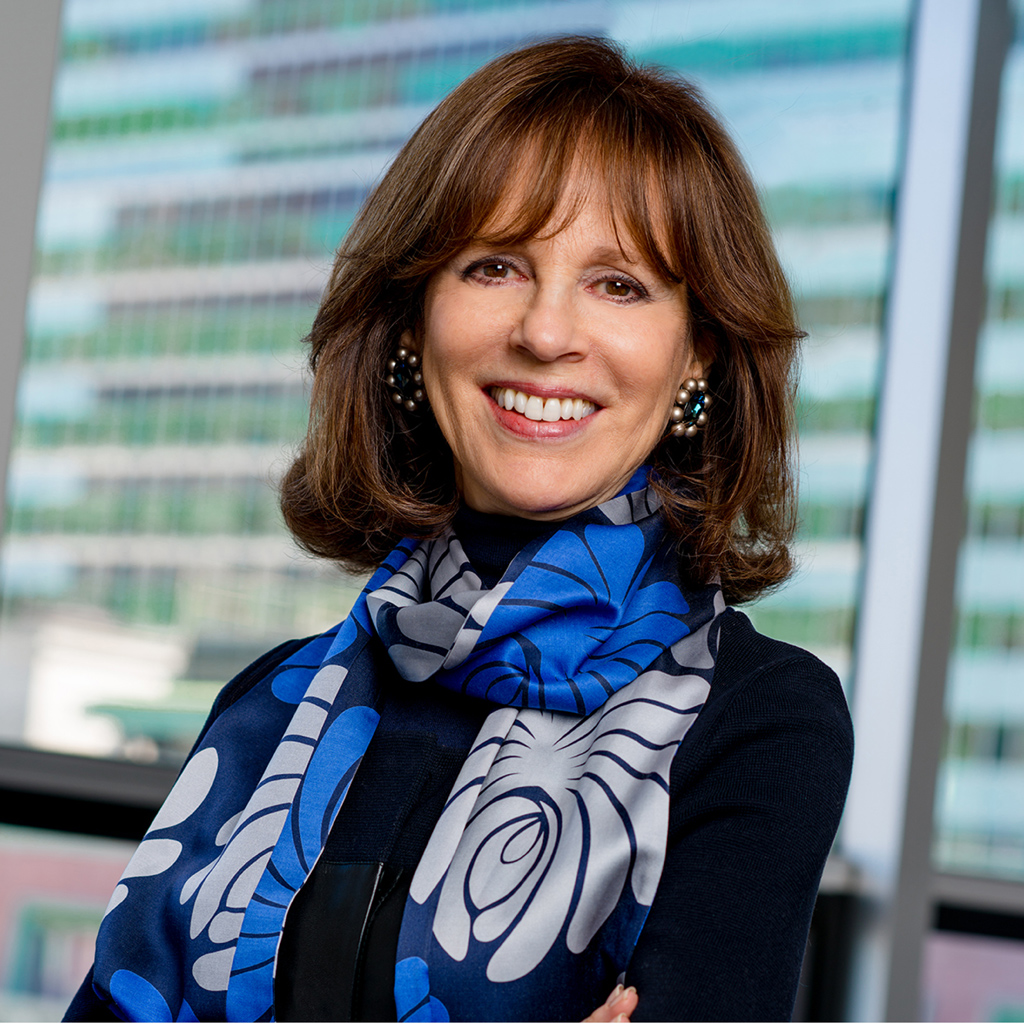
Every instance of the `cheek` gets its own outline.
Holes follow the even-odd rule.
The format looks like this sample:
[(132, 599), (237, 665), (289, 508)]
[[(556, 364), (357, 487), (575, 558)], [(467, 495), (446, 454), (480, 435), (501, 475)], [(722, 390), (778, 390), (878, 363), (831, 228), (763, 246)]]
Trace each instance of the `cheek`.
[(423, 370), (425, 379), (434, 390), (446, 390), (452, 379), (466, 362), (467, 339), (460, 330), (460, 319), (447, 307), (451, 304), (442, 301), (435, 301), (427, 307), (426, 324), (422, 334), (422, 348)]
[(443, 376), (436, 347), (428, 341), (423, 344), (421, 352), (422, 370), (424, 381), (424, 385), (432, 402), (440, 390), (440, 381)]
[(679, 327), (678, 321), (673, 320), (648, 334), (648, 343), (634, 357), (625, 368), (649, 398), (652, 406), (670, 408), (681, 382), (690, 375), (689, 369), (693, 360), (692, 351), (684, 329)]
[(421, 349), (422, 369), (425, 385), (432, 402), (436, 396), (440, 398), (446, 382), (451, 375), (451, 339), (447, 332), (439, 330), (436, 321), (422, 333)]
[(449, 435), (449, 411), (453, 404), (450, 400), (446, 385), (450, 378), (450, 374), (446, 370), (443, 356), (429, 346), (424, 346), (422, 361), (422, 369), (425, 389), (431, 411), (446, 437)]
[(452, 345), (451, 335), (439, 337), (435, 334), (429, 334), (424, 337), (422, 348), (422, 371), (430, 409), (449, 446), (457, 456), (462, 447), (460, 443), (466, 431), (462, 412), (469, 406), (464, 393), (465, 376), (460, 370), (461, 362), (458, 347)]

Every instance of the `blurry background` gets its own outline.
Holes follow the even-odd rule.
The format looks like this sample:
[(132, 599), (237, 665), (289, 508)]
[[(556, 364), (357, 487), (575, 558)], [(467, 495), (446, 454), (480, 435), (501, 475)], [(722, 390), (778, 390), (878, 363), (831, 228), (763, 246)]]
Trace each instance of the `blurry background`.
[[(1024, 1020), (1024, 37), (1005, 27), (971, 53), (995, 69), (987, 93), (967, 69), (974, 120), (998, 116), (984, 289), (979, 260), (953, 271), (985, 295), (973, 383), (969, 371), (941, 401), (958, 403), (969, 450), (951, 506), (963, 528), (941, 554), (950, 567), (944, 628), (911, 638), (920, 670), (863, 680), (872, 629), (861, 614), (878, 453), (875, 444), (886, 371), (900, 189), (943, 179), (943, 160), (909, 175), (910, 86), (927, 55), (919, 22), (929, 6), (959, 40), (955, 19), (978, 9), (996, 25), (1002, 0), (616, 0), (63, 0), (8, 0), (0, 9), (0, 36), (45, 76), (51, 113), (25, 121), (27, 84), (2, 70), (6, 107), (2, 203), (35, 216), (35, 241), (4, 254), (21, 294), (0, 325), (0, 422), (12, 424), (0, 573), (0, 881), (0, 1019), (54, 1019), (88, 968), (96, 925), (123, 863), (196, 734), (218, 687), (260, 653), (287, 638), (321, 631), (344, 617), (361, 583), (300, 554), (282, 527), (273, 487), (305, 429), (307, 393), (303, 345), (334, 250), (362, 200), (412, 129), (456, 82), (498, 52), (547, 35), (582, 32), (616, 38), (637, 58), (671, 67), (696, 80), (732, 129), (758, 180), (807, 333), (799, 411), (801, 476), (800, 574), (789, 587), (750, 610), (759, 629), (813, 650), (841, 675), (858, 715), (860, 762), (876, 768), (854, 784), (860, 806), (926, 809), (875, 851), (855, 820), (842, 835), (826, 875), (798, 1012), (807, 1019)], [(891, 740), (878, 742), (866, 694), (887, 686), (918, 713), (893, 712)], [(891, 566), (892, 616), (935, 588), (935, 577)], [(943, 346), (911, 337), (901, 342), (920, 363), (923, 393), (933, 364), (946, 368)], [(41, 179), (33, 168), (32, 133), (48, 133)], [(924, 303), (953, 302), (939, 279)], [(910, 977), (890, 978), (892, 963), (911, 963)], [(957, 453), (935, 441), (945, 466)]]

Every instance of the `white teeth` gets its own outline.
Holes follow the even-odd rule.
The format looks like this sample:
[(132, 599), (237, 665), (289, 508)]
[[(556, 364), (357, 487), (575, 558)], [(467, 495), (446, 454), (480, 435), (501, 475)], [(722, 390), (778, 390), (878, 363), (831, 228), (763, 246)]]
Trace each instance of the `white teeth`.
[(536, 396), (529, 396), (526, 403), (524, 414), (526, 418), (536, 421), (540, 421), (543, 419), (544, 403), (542, 399)]
[(549, 398), (544, 402), (543, 416), (543, 420), (549, 422), (558, 422), (561, 418), (561, 401), (556, 398)]
[(592, 402), (578, 398), (551, 398), (545, 399), (510, 388), (499, 387), (491, 389), (491, 396), (499, 406), (509, 411), (514, 410), (534, 421), (555, 422), (561, 420), (579, 420), (593, 413), (596, 407)]

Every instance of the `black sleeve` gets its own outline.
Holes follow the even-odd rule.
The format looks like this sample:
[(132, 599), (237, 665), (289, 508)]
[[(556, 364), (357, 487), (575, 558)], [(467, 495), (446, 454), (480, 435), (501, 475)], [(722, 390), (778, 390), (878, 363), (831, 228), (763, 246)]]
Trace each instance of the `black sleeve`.
[[(214, 702), (209, 715), (193, 746), (190, 757), (216, 718), (293, 653), (309, 642), (312, 638), (286, 641), (263, 655), (244, 669), (222, 688)], [(91, 968), (62, 1019), (66, 1021), (114, 1021), (119, 1020), (95, 994), (92, 984), (93, 972)]]
[(787, 656), (770, 667), (759, 669), (716, 701), (709, 700), (673, 763), (669, 843), (661, 883), (626, 976), (640, 995), (633, 1021), (790, 1020), (818, 882), (839, 822), (852, 767), (853, 731), (843, 695), (834, 673), (811, 656), (779, 644)]
[(93, 990), (92, 983), (93, 972), (91, 967), (86, 977), (68, 1008), (62, 1020), (75, 1022), (116, 1021), (120, 1020), (112, 1012), (109, 1007), (98, 998)]

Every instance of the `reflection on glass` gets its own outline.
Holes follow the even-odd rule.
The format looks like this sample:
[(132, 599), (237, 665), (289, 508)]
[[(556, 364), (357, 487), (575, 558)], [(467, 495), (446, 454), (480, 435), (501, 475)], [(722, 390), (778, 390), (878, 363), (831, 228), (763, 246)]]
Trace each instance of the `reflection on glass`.
[(1024, 1018), (1024, 941), (948, 931), (932, 931), (925, 942), (923, 979), (924, 1020), (963, 1022), (972, 1021), (985, 1022), (1017, 1021)]
[(802, 396), (803, 572), (790, 587), (755, 610), (760, 628), (814, 649), (844, 674), (849, 659), (879, 351), (880, 312), (888, 255), (908, 0), (838, 0), (822, 7), (797, 0), (639, 0), (628, 5), (548, 0), (213, 0), (130, 5), (67, 0), (50, 149), (42, 198), (2, 568), (3, 619), (0, 623), (0, 739), (96, 754), (174, 760), (189, 746), (216, 687), (258, 653), (287, 637), (321, 631), (344, 616), (358, 584), (299, 555), (280, 526), (272, 484), (304, 430), (306, 397), (300, 340), (309, 325), (333, 250), (367, 190), (412, 128), (448, 88), (491, 55), (544, 33), (605, 33), (639, 56), (695, 77), (731, 123), (759, 180), (809, 333)]
[[(996, 155), (995, 203), (987, 257), (988, 309), (980, 340), (975, 386), (975, 427), (969, 452), (967, 487), (968, 526), (959, 561), (957, 634), (947, 690), (947, 743), (938, 788), (935, 860), (942, 869), (1024, 879), (1024, 42), (1019, 34), (1005, 68)], [(1018, 24), (1024, 12), (1018, 3)]]
[(131, 855), (134, 843), (0, 826), (0, 947), (5, 953), (0, 965), (0, 1021), (52, 1021), (61, 1019), (68, 1004), (92, 963), (96, 933), (110, 894)]

